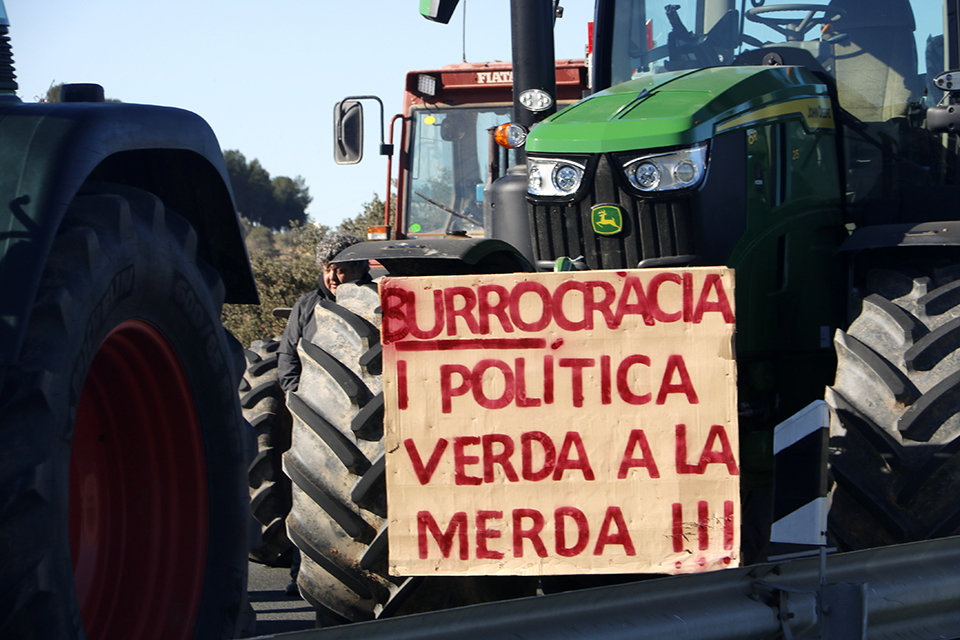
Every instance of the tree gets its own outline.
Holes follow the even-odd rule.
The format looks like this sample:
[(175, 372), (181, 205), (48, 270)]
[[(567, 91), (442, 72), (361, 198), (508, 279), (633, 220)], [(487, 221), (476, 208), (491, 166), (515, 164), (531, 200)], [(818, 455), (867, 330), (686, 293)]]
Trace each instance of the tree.
[(61, 89), (64, 83), (56, 83), (58, 84), (51, 83), (44, 97), (41, 101), (51, 103), (60, 102)]
[[(384, 221), (384, 216), (385, 204), (375, 192), (372, 200), (363, 204), (363, 211), (353, 218), (349, 218), (344, 220), (338, 225), (337, 230), (342, 233), (349, 233), (361, 238), (366, 238), (368, 227), (383, 225)], [(395, 197), (391, 204), (392, 213), (395, 214)]]
[[(277, 231), (242, 217), (241, 222), (253, 271), (260, 297), (260, 305), (224, 305), (223, 323), (243, 345), (249, 345), (255, 340), (280, 335), (286, 322), (274, 316), (273, 309), (291, 307), (299, 296), (316, 287), (320, 271), (315, 258), (315, 247), (332, 229), (323, 225), (291, 223), (289, 228)], [(370, 201), (362, 205), (362, 212), (353, 218), (344, 219), (336, 228), (340, 233), (349, 233), (365, 239), (368, 226), (383, 224), (384, 203), (375, 193)], [(280, 192), (287, 187), (296, 195), (301, 183), (296, 180), (285, 179), (292, 184), (280, 183)], [(255, 161), (248, 165), (244, 164), (252, 172), (254, 180), (262, 169)], [(239, 152), (228, 152), (236, 163)]]
[(277, 206), (275, 220), (305, 222), (305, 210), (312, 200), (308, 193), (308, 189), (305, 185), (304, 179), (300, 176), (292, 179), (285, 176), (278, 176), (271, 181), (273, 198)]
[(275, 230), (290, 228), (293, 223), (302, 224), (307, 222), (306, 208), (312, 200), (303, 178), (299, 176), (292, 179), (283, 175), (273, 179), (256, 158), (248, 163), (244, 155), (238, 150), (225, 150), (224, 158), (239, 212), (253, 223), (262, 225)]
[(244, 228), (250, 260), (260, 299), (260, 305), (224, 304), (222, 320), (224, 325), (243, 345), (249, 345), (256, 340), (280, 335), (286, 322), (272, 313), (274, 308), (290, 308), (300, 295), (316, 287), (321, 268), (316, 264), (315, 249), (320, 240), (331, 230), (327, 226), (313, 224), (301, 225), (294, 223), (291, 228), (280, 232), (275, 232), (262, 225), (252, 225), (245, 221)]
[(274, 238), (274, 232), (270, 229), (261, 225), (251, 225), (248, 221), (244, 232), (248, 253), (251, 256), (262, 253), (269, 254), (277, 254)]

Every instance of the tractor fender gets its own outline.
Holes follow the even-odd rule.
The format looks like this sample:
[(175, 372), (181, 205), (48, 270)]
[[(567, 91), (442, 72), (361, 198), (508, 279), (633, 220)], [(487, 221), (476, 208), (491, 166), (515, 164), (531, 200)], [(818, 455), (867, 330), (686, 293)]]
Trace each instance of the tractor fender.
[(513, 246), (501, 240), (494, 239), (446, 236), (399, 240), (369, 241), (349, 246), (333, 259), (338, 262), (356, 260), (376, 260), (394, 276), (403, 276), (527, 272), (535, 270), (525, 256)]
[(935, 221), (932, 222), (878, 225), (868, 226), (856, 229), (839, 247), (839, 252), (858, 252), (868, 250), (901, 247), (960, 247), (960, 221)]
[(198, 234), (198, 255), (218, 270), (226, 287), (226, 302), (257, 302), (258, 298), (221, 150), (212, 129), (199, 115), (176, 108), (119, 103), (21, 103), (13, 101), (0, 104), (0, 265), (0, 369), (16, 360), (39, 282), (54, 237), (70, 203), (87, 181), (127, 184), (156, 194), (164, 204), (189, 220)]

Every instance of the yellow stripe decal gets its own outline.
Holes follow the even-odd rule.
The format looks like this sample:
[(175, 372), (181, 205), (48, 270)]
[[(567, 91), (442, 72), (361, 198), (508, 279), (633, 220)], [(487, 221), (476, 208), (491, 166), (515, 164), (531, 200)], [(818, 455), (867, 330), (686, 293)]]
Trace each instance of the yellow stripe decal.
[(733, 128), (787, 115), (798, 114), (802, 117), (807, 127), (811, 129), (834, 129), (835, 125), (831, 105), (828, 97), (813, 97), (792, 100), (785, 102), (766, 106), (759, 109), (742, 114), (717, 126), (717, 133), (723, 132)]

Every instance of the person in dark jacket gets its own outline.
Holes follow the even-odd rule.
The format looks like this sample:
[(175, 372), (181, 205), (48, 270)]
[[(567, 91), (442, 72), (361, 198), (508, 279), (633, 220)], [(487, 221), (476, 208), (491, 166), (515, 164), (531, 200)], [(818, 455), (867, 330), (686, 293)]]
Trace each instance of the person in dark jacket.
[(293, 306), (284, 331), (281, 337), (278, 352), (278, 374), (280, 384), (284, 392), (288, 393), (297, 389), (301, 370), (301, 364), (297, 351), (297, 344), (309, 329), (317, 302), (322, 299), (336, 301), (336, 289), (341, 283), (354, 282), (370, 282), (369, 263), (364, 261), (331, 262), (335, 256), (348, 247), (362, 241), (358, 237), (348, 234), (332, 233), (325, 237), (316, 247), (316, 260), (322, 270), (317, 289), (302, 295)]
[[(325, 237), (316, 247), (316, 260), (322, 270), (317, 289), (302, 295), (293, 306), (278, 347), (278, 375), (280, 384), (285, 394), (297, 390), (302, 367), (296, 348), (302, 336), (310, 337), (310, 326), (317, 302), (322, 299), (335, 301), (337, 286), (347, 282), (370, 282), (369, 263), (365, 261), (332, 262), (335, 256), (348, 247), (361, 241), (358, 237), (348, 234), (333, 233)], [(298, 592), (296, 580), (300, 564), (300, 554), (295, 547), (290, 571), (291, 583), (286, 586), (286, 595), (295, 596)]]

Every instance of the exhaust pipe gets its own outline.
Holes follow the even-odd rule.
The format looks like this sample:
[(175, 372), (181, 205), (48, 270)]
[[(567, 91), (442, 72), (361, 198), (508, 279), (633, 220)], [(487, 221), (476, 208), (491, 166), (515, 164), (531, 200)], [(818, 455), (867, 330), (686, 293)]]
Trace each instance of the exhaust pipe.
[(0, 0), (0, 96), (5, 95), (11, 95), (15, 96), (18, 86), (15, 79), (12, 51), (8, 35), (9, 23), (4, 5), (2, 0)]

